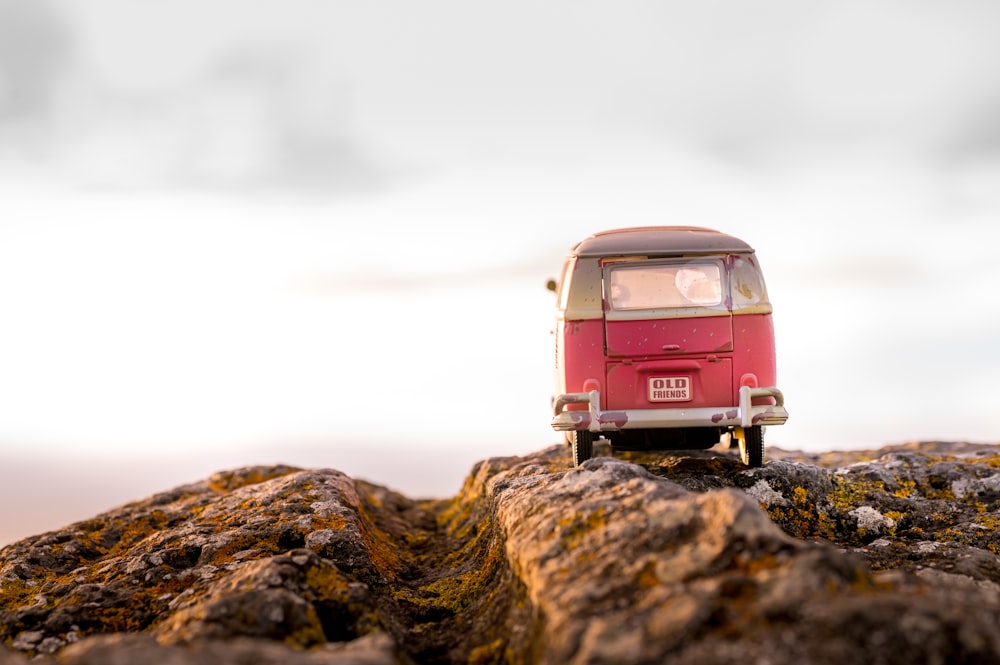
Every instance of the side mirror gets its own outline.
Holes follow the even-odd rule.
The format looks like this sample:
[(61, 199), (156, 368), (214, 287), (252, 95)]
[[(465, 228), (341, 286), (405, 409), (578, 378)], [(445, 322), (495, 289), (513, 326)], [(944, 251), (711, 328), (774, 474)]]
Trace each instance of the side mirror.
[(555, 292), (557, 288), (557, 283), (555, 279), (550, 278), (546, 283), (546, 288), (550, 291)]

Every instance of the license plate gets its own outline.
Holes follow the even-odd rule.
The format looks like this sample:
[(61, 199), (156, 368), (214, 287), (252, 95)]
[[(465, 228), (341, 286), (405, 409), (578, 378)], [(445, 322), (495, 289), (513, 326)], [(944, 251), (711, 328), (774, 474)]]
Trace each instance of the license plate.
[(672, 376), (670, 377), (648, 377), (648, 401), (655, 402), (689, 401), (693, 398), (691, 376)]

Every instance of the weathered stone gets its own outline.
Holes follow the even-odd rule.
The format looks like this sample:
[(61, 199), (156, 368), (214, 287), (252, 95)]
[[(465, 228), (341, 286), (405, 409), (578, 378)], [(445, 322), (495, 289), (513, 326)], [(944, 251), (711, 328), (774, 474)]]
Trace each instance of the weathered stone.
[(257, 467), (222, 473), (0, 550), (0, 665), (25, 665), (24, 654), (71, 665), (173, 663), (748, 663), (1000, 663), (1000, 448), (935, 442), (869, 451), (806, 454), (775, 450), (761, 469), (745, 469), (731, 451), (716, 450), (672, 455), (611, 454), (605, 445), (584, 466), (572, 469), (566, 447), (555, 446), (525, 457), (492, 458), (475, 465), (458, 496), (442, 501), (416, 501), (332, 470)]
[(30, 662), (26, 657), (1, 647), (0, 648), (0, 665), (26, 665)]
[(392, 639), (386, 635), (372, 635), (344, 644), (329, 645), (320, 649), (309, 651), (298, 650), (281, 643), (269, 640), (245, 638), (222, 640), (199, 640), (177, 645), (160, 644), (147, 635), (116, 634), (89, 638), (62, 651), (55, 660), (61, 665), (133, 665), (154, 663), (158, 665), (397, 665), (401, 662)]

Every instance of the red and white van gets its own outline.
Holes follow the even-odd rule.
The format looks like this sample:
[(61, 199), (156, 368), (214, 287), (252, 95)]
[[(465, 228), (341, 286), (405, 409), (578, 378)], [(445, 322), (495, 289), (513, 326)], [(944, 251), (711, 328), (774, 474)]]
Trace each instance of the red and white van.
[(604, 437), (615, 450), (709, 449), (725, 438), (738, 445), (743, 463), (755, 468), (763, 463), (763, 427), (783, 424), (788, 416), (781, 391), (777, 388), (772, 309), (753, 248), (737, 238), (706, 228), (673, 226), (628, 228), (600, 232), (578, 243), (568, 255), (559, 282), (549, 284), (556, 292), (556, 391), (552, 427), (567, 434), (577, 466), (592, 457), (594, 439)]

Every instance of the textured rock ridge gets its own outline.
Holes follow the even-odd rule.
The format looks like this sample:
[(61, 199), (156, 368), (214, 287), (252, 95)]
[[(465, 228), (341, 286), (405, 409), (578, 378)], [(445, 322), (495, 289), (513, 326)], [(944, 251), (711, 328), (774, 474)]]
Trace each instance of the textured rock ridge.
[(24, 665), (30, 657), (72, 665), (96, 663), (626, 663), (1000, 663), (1000, 447), (926, 442), (874, 451), (811, 455), (775, 450), (761, 469), (745, 469), (728, 450), (668, 455), (612, 455), (606, 448), (580, 468), (571, 468), (568, 450), (558, 445), (524, 457), (491, 458), (475, 465), (458, 495), (448, 500), (415, 500), (335, 471), (258, 466), (224, 473), (0, 549), (0, 665)]

